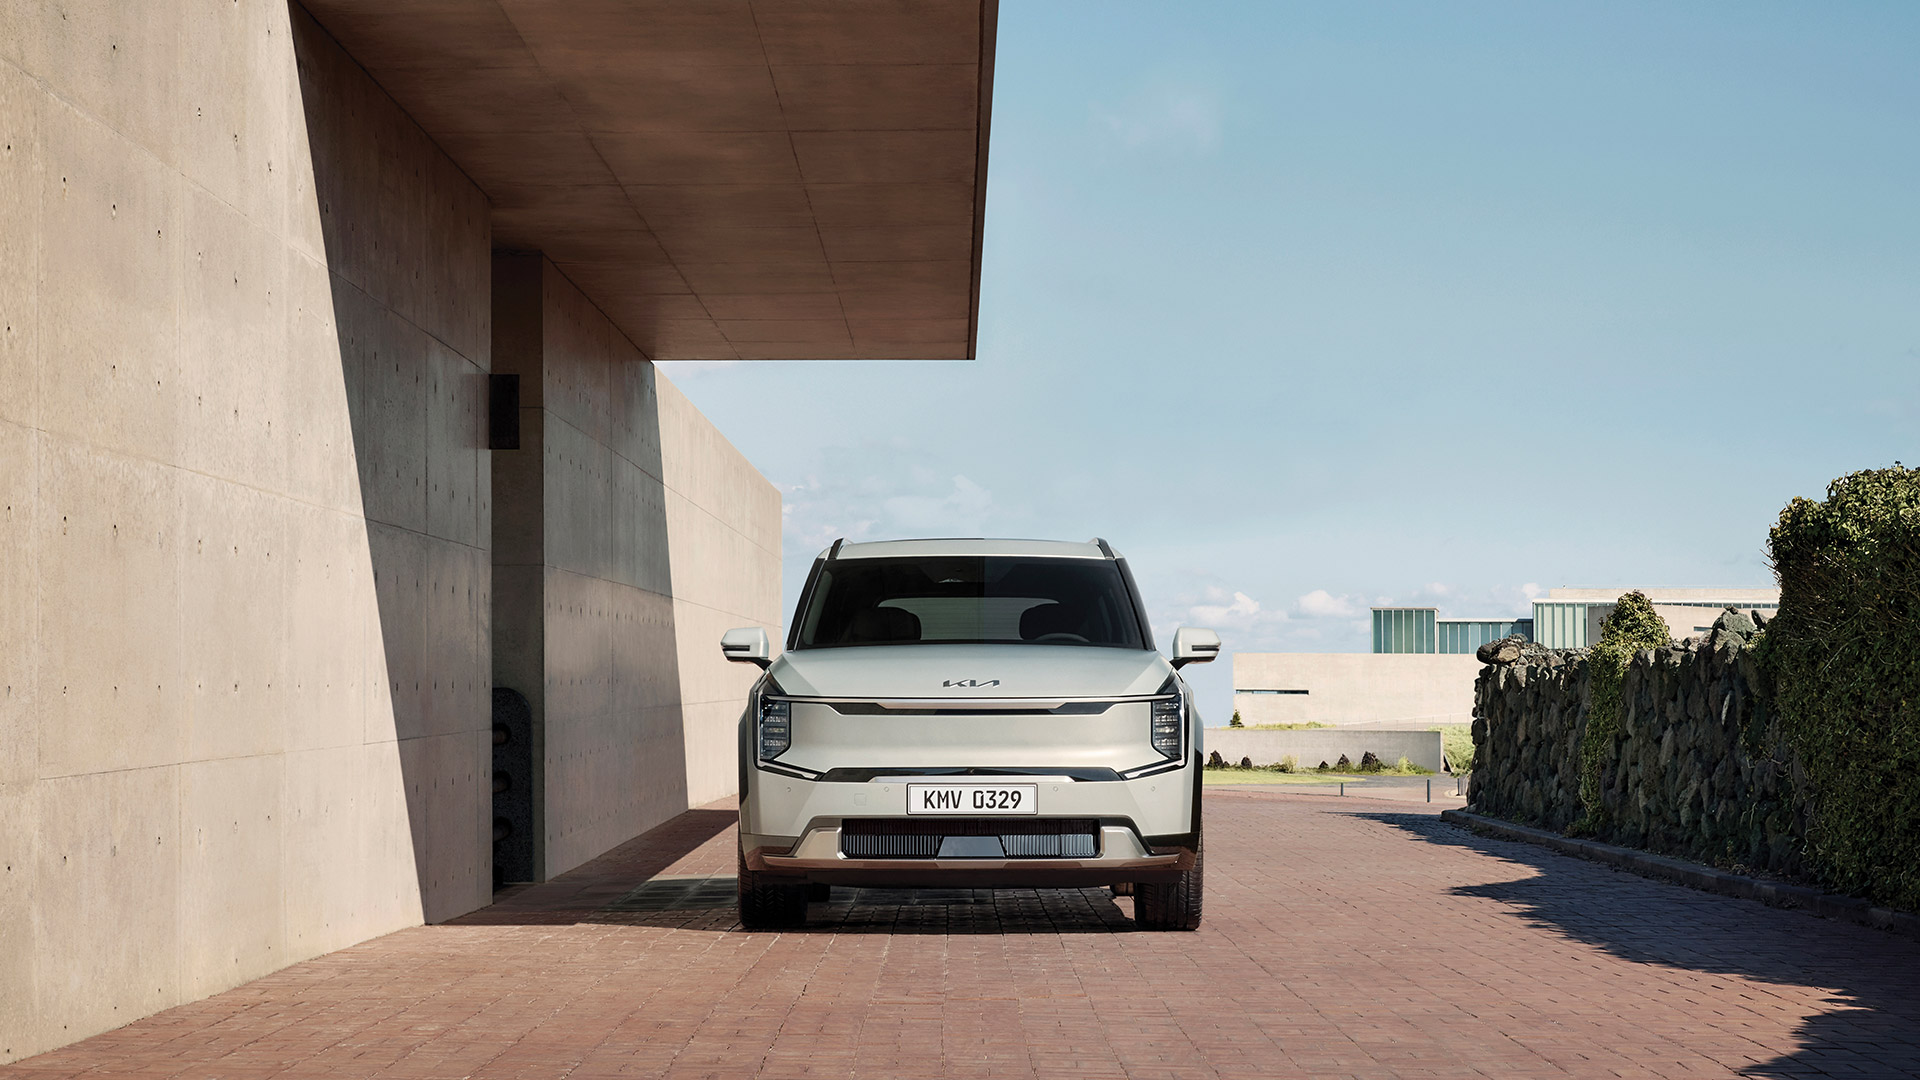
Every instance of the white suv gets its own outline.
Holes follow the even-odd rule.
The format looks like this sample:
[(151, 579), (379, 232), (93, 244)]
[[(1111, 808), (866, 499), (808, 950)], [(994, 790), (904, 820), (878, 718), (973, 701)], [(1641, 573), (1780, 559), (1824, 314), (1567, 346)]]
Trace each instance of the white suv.
[(1138, 926), (1160, 930), (1194, 929), (1202, 917), (1201, 722), (1177, 668), (1216, 657), (1220, 639), (1210, 631), (1183, 629), (1174, 635), (1171, 663), (1154, 650), (1147, 618), (1126, 563), (1103, 541), (915, 540), (833, 545), (811, 567), (783, 654), (773, 660), (764, 629), (730, 630), (721, 645), (728, 659), (764, 666), (740, 726), (739, 908), (744, 926), (769, 927), (803, 923), (810, 895), (833, 884), (908, 887), (1132, 886)]

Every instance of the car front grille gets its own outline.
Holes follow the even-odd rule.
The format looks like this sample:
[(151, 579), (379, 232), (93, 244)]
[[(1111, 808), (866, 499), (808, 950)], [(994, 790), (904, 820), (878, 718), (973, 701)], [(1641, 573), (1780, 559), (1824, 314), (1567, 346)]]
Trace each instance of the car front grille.
[(1018, 821), (970, 818), (932, 819), (849, 819), (842, 823), (841, 854), (851, 858), (1094, 858), (1098, 851), (1098, 822), (1093, 819), (1030, 819)]

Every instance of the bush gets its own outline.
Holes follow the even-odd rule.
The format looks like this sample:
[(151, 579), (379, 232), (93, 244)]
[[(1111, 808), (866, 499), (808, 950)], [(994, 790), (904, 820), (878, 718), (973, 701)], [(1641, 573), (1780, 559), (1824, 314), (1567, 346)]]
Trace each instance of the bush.
[(1907, 910), (1920, 909), (1920, 470), (1896, 466), (1859, 472), (1834, 480), (1824, 501), (1793, 499), (1769, 534), (1769, 553), (1782, 590), (1780, 613), (1762, 636), (1760, 648), (1781, 730), (1804, 769), (1809, 861), (1831, 886)]
[(1228, 726), (1231, 728), (1243, 728), (1244, 726), (1240, 715), (1236, 708), (1232, 714)]
[(1475, 752), (1470, 725), (1456, 724), (1433, 727), (1429, 729), (1441, 733), (1443, 737), (1443, 752), (1448, 769), (1455, 773), (1471, 772)]
[(1621, 597), (1603, 623), (1601, 639), (1591, 650), (1592, 676), (1590, 701), (1586, 725), (1581, 739), (1579, 796), (1584, 812), (1583, 821), (1575, 823), (1574, 832), (1590, 832), (1599, 827), (1604, 813), (1601, 798), (1601, 773), (1615, 758), (1615, 744), (1622, 719), (1621, 685), (1635, 652), (1671, 644), (1671, 632), (1644, 594), (1636, 590)]

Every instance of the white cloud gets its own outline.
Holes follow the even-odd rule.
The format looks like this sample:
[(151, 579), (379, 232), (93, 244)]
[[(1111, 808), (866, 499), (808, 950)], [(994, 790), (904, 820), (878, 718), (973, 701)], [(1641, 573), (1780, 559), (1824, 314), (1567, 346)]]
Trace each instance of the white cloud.
[(1284, 611), (1265, 610), (1259, 601), (1240, 591), (1231, 592), (1215, 587), (1206, 589), (1205, 601), (1188, 606), (1185, 624), (1219, 629), (1259, 629), (1288, 621), (1289, 617)]
[(1220, 108), (1212, 96), (1192, 88), (1160, 86), (1139, 94), (1123, 104), (1112, 108), (1096, 105), (1093, 110), (1094, 118), (1121, 143), (1131, 149), (1155, 147), (1209, 151), (1218, 146), (1221, 136)]
[(944, 474), (919, 458), (909, 446), (888, 444), (834, 449), (822, 469), (797, 483), (782, 485), (783, 534), (791, 551), (809, 556), (838, 538), (854, 541), (933, 535), (985, 535), (997, 512), (992, 492), (964, 474)]
[(1520, 591), (1523, 597), (1530, 601), (1540, 597), (1546, 592), (1539, 584), (1530, 582), (1522, 585)]
[(882, 507), (887, 517), (909, 531), (938, 529), (950, 521), (980, 521), (992, 510), (993, 501), (991, 493), (964, 475), (956, 475), (951, 478), (952, 489), (944, 495), (910, 494), (894, 495), (883, 500)]
[(1317, 589), (1299, 597), (1294, 607), (1301, 615), (1312, 618), (1350, 618), (1361, 614), (1365, 608), (1363, 603), (1345, 595), (1335, 596), (1323, 589)]

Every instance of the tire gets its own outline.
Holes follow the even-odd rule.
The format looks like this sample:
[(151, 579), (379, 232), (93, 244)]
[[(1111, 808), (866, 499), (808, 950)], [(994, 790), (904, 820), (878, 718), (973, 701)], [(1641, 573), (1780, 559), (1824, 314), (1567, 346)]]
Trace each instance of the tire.
[(799, 927), (805, 924), (809, 891), (806, 883), (749, 870), (745, 863), (744, 852), (737, 852), (738, 908), (740, 922), (746, 929), (773, 929)]
[(1179, 872), (1173, 881), (1162, 883), (1137, 882), (1133, 887), (1136, 927), (1148, 931), (1192, 931), (1198, 928), (1202, 920), (1204, 842), (1197, 836), (1193, 868)]

